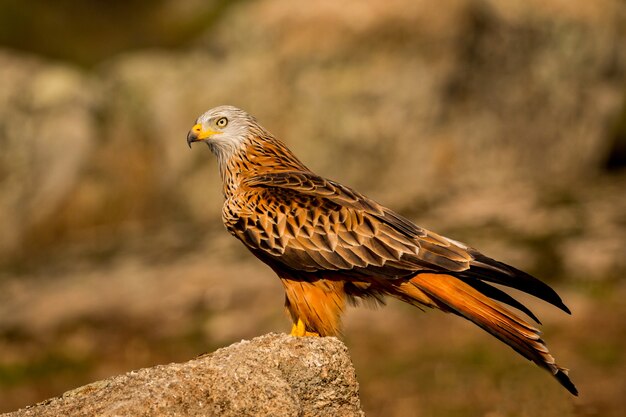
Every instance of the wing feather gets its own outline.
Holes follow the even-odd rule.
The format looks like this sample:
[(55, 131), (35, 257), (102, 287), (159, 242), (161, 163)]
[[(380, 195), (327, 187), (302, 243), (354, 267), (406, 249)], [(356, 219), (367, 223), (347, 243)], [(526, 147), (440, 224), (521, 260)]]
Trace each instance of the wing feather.
[[(253, 251), (262, 251), (272, 256), (275, 262), (294, 270), (301, 269), (302, 251), (309, 253), (303, 268), (310, 270), (312, 262), (322, 270), (335, 270), (378, 278), (393, 279), (403, 277), (421, 270), (448, 268), (457, 270), (468, 260), (458, 253), (464, 251), (437, 235), (430, 236), (427, 231), (418, 227), (408, 220), (349, 188), (310, 173), (297, 171), (266, 174), (246, 179), (242, 184), (242, 191), (230, 198), (229, 212), (242, 213), (253, 220), (225, 222), (230, 231), (237, 236)], [(421, 250), (422, 242), (429, 248)]]
[(470, 247), (419, 227), (409, 220), (353, 190), (340, 184), (306, 171), (285, 171), (259, 175), (243, 180), (237, 192), (228, 198), (224, 212), (226, 225), (233, 234), (238, 237), (255, 253), (259, 251), (277, 265), (291, 269), (312, 272), (334, 270), (348, 276), (354, 275), (371, 279), (399, 279), (420, 272), (449, 273), (462, 279), (470, 285), (488, 292), (496, 299), (514, 306), (535, 318), (530, 311), (496, 288), (487, 285), (483, 281), (492, 282), (519, 289), (542, 299), (569, 312), (558, 296), (550, 287), (533, 277), (505, 264), (492, 260)]

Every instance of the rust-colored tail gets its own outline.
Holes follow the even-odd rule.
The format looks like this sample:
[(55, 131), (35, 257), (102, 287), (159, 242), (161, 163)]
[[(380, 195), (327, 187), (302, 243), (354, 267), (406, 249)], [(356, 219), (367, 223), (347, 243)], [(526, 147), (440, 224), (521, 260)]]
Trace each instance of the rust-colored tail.
[(540, 331), (516, 315), (463, 281), (453, 276), (445, 274), (421, 273), (400, 285), (398, 297), (413, 304), (437, 308), (460, 315), (476, 324), (511, 347), (526, 358), (546, 369), (572, 394), (578, 395), (578, 391), (569, 378), (566, 369), (558, 366), (540, 337)]

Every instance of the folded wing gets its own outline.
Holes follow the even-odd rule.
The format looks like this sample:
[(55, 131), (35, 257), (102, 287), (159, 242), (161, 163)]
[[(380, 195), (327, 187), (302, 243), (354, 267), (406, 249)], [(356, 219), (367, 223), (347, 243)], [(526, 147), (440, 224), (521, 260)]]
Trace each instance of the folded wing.
[(224, 215), (228, 229), (258, 255), (285, 268), (313, 273), (336, 271), (347, 277), (371, 280), (393, 280), (410, 277), (420, 272), (443, 273), (453, 275), (489, 297), (515, 307), (538, 321), (532, 312), (507, 294), (486, 282), (491, 282), (517, 289), (533, 295), (569, 312), (558, 295), (546, 284), (528, 274), (483, 255), (475, 249), (422, 228), (400, 215), (347, 187), (309, 172), (287, 171), (250, 177), (241, 184), (240, 191), (227, 202)]

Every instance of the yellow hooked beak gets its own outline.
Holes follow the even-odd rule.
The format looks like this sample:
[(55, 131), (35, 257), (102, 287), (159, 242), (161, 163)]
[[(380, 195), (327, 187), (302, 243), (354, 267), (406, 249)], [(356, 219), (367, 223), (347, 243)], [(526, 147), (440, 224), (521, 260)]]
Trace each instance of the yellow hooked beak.
[(215, 134), (221, 133), (222, 132), (213, 131), (209, 129), (204, 130), (202, 124), (195, 124), (189, 132), (187, 136), (187, 142), (190, 148), (192, 142), (204, 141), (210, 137)]

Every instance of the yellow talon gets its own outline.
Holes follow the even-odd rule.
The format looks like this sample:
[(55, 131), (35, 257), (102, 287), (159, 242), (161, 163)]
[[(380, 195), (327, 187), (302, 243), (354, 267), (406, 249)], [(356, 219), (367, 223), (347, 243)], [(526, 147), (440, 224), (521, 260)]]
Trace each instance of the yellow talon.
[(306, 330), (306, 327), (304, 323), (301, 319), (298, 319), (298, 322), (292, 325), (291, 333), (290, 334), (291, 336), (300, 337), (319, 337), (319, 334), (315, 332), (310, 332)]
[(304, 322), (300, 319), (299, 318), (297, 323), (293, 324), (292, 328), (291, 333), (292, 336), (301, 337), (305, 336), (306, 332), (306, 328)]

